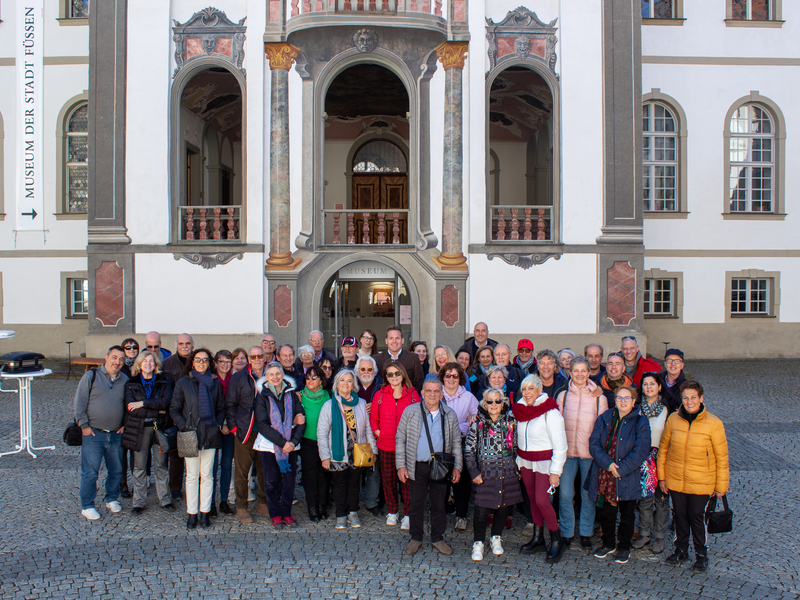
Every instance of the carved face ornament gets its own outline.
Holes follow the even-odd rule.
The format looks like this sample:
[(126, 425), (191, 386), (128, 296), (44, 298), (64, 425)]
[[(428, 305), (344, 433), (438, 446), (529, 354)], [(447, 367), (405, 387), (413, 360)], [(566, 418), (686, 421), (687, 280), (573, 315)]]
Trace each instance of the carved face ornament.
[(373, 52), (378, 45), (378, 40), (377, 33), (371, 29), (360, 29), (355, 34), (353, 38), (353, 44), (359, 52)]

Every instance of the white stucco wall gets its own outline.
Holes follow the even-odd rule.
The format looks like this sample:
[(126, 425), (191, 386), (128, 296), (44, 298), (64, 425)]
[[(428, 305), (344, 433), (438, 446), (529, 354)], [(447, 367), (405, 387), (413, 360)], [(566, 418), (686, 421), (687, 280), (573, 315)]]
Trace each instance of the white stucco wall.
[[(61, 308), (62, 302), (61, 273), (86, 271), (86, 258), (0, 258), (0, 271), (2, 275), (3, 309), (2, 320), (4, 324), (62, 324)], [(66, 300), (66, 292), (62, 298)]]

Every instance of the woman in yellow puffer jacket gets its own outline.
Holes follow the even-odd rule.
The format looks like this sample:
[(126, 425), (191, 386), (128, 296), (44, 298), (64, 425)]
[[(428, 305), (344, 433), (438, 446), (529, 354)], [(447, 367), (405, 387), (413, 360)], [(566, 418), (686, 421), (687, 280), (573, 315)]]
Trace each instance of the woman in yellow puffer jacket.
[(724, 427), (720, 419), (708, 412), (704, 404), (703, 386), (695, 381), (685, 381), (680, 388), (682, 407), (668, 418), (660, 442), (657, 464), (659, 485), (664, 493), (669, 492), (673, 505), (676, 536), (674, 553), (665, 560), (669, 564), (680, 564), (688, 559), (688, 536), (691, 528), (696, 560), (692, 568), (694, 572), (705, 572), (708, 565), (704, 512), (710, 496), (722, 497), (728, 492), (729, 474), (728, 449)]

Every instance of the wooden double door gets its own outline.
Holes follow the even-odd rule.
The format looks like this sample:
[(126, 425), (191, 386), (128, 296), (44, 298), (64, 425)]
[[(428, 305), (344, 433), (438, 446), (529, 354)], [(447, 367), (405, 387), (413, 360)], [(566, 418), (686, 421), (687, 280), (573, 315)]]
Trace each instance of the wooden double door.
[[(391, 244), (393, 237), (393, 220), (392, 211), (408, 210), (408, 180), (406, 175), (356, 175), (352, 177), (353, 209), (372, 213), (368, 216), (369, 236), (370, 244), (378, 244), (379, 212), (385, 212), (385, 243)], [(402, 211), (399, 215), (399, 232), (400, 244), (408, 244), (408, 213)], [(364, 222), (364, 214), (357, 213), (354, 220), (355, 224), (355, 234), (359, 244), (363, 238)]]

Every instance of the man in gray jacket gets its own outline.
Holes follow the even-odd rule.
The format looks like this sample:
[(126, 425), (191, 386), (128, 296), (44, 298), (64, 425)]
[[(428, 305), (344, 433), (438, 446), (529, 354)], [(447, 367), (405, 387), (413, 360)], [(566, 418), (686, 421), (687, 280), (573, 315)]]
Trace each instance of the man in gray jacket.
[(404, 410), (396, 431), (396, 465), (399, 480), (403, 483), (410, 480), (410, 530), (411, 540), (405, 550), (406, 554), (414, 555), (422, 545), (424, 522), (424, 510), (426, 499), (430, 496), (431, 544), (442, 554), (449, 555), (453, 552), (443, 538), (447, 521), (445, 506), (447, 480), (435, 481), (430, 479), (431, 457), (431, 443), (435, 452), (445, 452), (453, 455), (455, 459), (450, 479), (454, 484), (459, 481), (462, 468), (461, 437), (457, 414), (442, 401), (443, 393), (441, 382), (434, 375), (427, 375), (422, 387), (423, 403), (412, 404)]
[(83, 434), (81, 453), (81, 476), (80, 495), (82, 516), (90, 520), (100, 519), (100, 515), (95, 507), (98, 474), (104, 459), (107, 471), (105, 502), (109, 512), (121, 512), (121, 506), (118, 501), (121, 479), (123, 475), (120, 454), (124, 412), (124, 390), (128, 377), (120, 372), (126, 356), (121, 346), (112, 346), (108, 351), (103, 365), (86, 373), (79, 382), (74, 401), (75, 418)]

